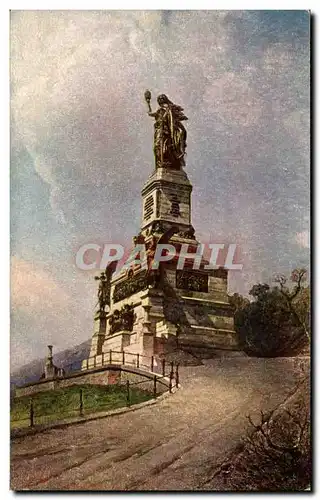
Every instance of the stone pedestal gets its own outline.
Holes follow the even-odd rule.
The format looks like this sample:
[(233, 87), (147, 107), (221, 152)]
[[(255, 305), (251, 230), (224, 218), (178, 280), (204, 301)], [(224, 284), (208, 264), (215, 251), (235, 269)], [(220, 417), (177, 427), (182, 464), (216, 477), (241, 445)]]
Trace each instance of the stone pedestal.
[(142, 189), (143, 207), (143, 216), (141, 229), (143, 235), (148, 235), (148, 231), (156, 222), (162, 226), (163, 230), (169, 229), (173, 225), (178, 226), (180, 230), (187, 230), (191, 224), (191, 196), (192, 186), (186, 173), (182, 170), (172, 170), (165, 168), (160, 168), (154, 171)]
[(56, 377), (62, 377), (64, 374), (64, 370), (54, 365), (53, 360), (53, 347), (52, 345), (48, 345), (48, 352), (45, 364), (45, 367), (44, 372), (41, 378), (48, 379), (53, 379)]
[(107, 353), (111, 350), (117, 351), (121, 351), (123, 350), (130, 345), (130, 340), (131, 334), (132, 333), (125, 330), (120, 330), (122, 331), (117, 332), (114, 334), (107, 337), (104, 344), (103, 349), (104, 352)]
[(149, 315), (152, 307), (150, 304), (151, 303), (147, 303), (143, 304), (143, 307), (145, 314), (144, 320), (142, 324), (143, 328), (142, 330), (143, 334), (147, 336), (150, 334), (152, 335), (151, 327), (151, 323)]
[(53, 363), (53, 347), (52, 345), (48, 345), (48, 352), (45, 364), (45, 369), (44, 374), (46, 379), (54, 378), (56, 369)]
[[(163, 263), (158, 271), (147, 270), (140, 266), (135, 266), (114, 276), (111, 281), (110, 292), (110, 309), (106, 318), (101, 315), (95, 318), (96, 325), (90, 355), (102, 352), (106, 354), (111, 350), (147, 356), (160, 356), (169, 344), (190, 351), (209, 350), (230, 351), (239, 349), (237, 336), (234, 330), (233, 311), (229, 303), (227, 291), (228, 272), (224, 269), (210, 270), (205, 269), (206, 262), (203, 258), (199, 270), (192, 270), (193, 261), (187, 262), (183, 270), (177, 269), (177, 259)], [(188, 252), (195, 252), (198, 244), (191, 221), (191, 196), (192, 186), (184, 170), (173, 170), (159, 167), (149, 178), (142, 190), (143, 208), (141, 231), (133, 240), (148, 247), (150, 242), (164, 241), (174, 246), (178, 251), (184, 243), (189, 245)]]
[(106, 332), (106, 326), (107, 318), (106, 320), (107, 315), (105, 311), (100, 310), (96, 312), (94, 320), (94, 333), (92, 339), (92, 341), (89, 358), (90, 357), (102, 354), (102, 348), (105, 340)]

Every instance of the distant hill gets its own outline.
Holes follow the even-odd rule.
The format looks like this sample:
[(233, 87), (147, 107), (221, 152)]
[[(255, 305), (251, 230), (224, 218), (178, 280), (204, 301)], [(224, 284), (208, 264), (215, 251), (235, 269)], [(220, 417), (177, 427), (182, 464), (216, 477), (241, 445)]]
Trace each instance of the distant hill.
[[(65, 368), (72, 363), (74, 369), (80, 368), (82, 360), (88, 357), (91, 343), (91, 339), (88, 340), (76, 346), (59, 352), (53, 356), (53, 361), (56, 366)], [(45, 358), (34, 360), (33, 361), (23, 366), (11, 374), (10, 385), (18, 385), (18, 386), (37, 381), (41, 376), (44, 370)]]

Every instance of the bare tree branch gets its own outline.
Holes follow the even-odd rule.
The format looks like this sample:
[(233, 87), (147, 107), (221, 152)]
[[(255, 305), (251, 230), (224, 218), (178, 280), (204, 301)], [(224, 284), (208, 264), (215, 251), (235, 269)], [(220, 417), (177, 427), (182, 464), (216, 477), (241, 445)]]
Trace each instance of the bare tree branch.
[(309, 331), (306, 325), (304, 320), (299, 316), (294, 306), (293, 302), (303, 288), (302, 283), (305, 278), (307, 271), (303, 268), (301, 269), (296, 269), (292, 272), (291, 279), (296, 285), (291, 293), (286, 285), (287, 281), (285, 276), (280, 274), (275, 277), (274, 282), (278, 283), (280, 288), (278, 289), (286, 301), (289, 310), (296, 319), (298, 323), (301, 327), (309, 343), (310, 343), (310, 336)]

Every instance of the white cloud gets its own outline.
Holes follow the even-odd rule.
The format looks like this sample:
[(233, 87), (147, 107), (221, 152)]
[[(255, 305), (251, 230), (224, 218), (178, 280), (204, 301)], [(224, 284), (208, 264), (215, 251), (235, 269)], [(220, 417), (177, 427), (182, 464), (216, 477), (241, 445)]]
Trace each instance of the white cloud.
[(300, 150), (305, 160), (306, 172), (309, 178), (310, 160), (310, 110), (306, 108), (302, 108), (300, 109), (296, 109), (283, 118), (283, 123), (285, 127), (289, 134), (293, 136), (295, 142), (300, 145)]
[(263, 66), (265, 67), (266, 71), (275, 76), (278, 76), (289, 69), (292, 63), (294, 56), (292, 49), (288, 46), (286, 46), (282, 43), (277, 43), (267, 48), (264, 54)]
[(309, 231), (307, 230), (304, 231), (296, 233), (295, 238), (296, 243), (301, 247), (304, 248), (310, 248), (310, 238)]
[(61, 283), (61, 272), (52, 273), (32, 262), (13, 256), (11, 260), (11, 368), (13, 369), (35, 358), (45, 355), (47, 343), (55, 345), (55, 351), (70, 347), (90, 338), (92, 331), (94, 309), (95, 301), (96, 286), (91, 273), (84, 274), (76, 271), (74, 275), (70, 275), (66, 283)]
[(11, 297), (13, 310), (19, 309), (31, 315), (37, 314), (41, 315), (50, 313), (59, 314), (67, 310), (70, 305), (70, 297), (61, 286), (54, 279), (49, 273), (42, 269), (37, 267), (36, 263), (31, 263), (17, 257), (13, 256), (11, 260)]
[(244, 78), (232, 72), (227, 72), (218, 79), (211, 81), (211, 85), (207, 87), (204, 99), (206, 105), (214, 113), (218, 114), (220, 119), (224, 121), (229, 126), (253, 126), (259, 119), (262, 112), (262, 103), (248, 81)]

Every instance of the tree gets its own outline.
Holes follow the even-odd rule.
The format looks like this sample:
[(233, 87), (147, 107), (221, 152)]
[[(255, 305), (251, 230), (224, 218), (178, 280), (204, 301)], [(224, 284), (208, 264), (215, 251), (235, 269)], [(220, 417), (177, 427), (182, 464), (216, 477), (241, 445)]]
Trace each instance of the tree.
[(229, 296), (229, 302), (230, 304), (233, 308), (235, 313), (242, 310), (243, 309), (248, 305), (250, 304), (250, 301), (248, 299), (237, 293), (235, 293), (231, 296)]
[(280, 290), (289, 310), (294, 316), (304, 332), (306, 338), (310, 343), (310, 320), (309, 316), (310, 302), (310, 287), (304, 288), (303, 283), (306, 279), (306, 269), (295, 269), (291, 275), (291, 282), (296, 284), (291, 289), (287, 285), (287, 278), (283, 275), (277, 275), (274, 281), (279, 284)]
[(254, 300), (250, 301), (236, 294), (229, 298), (235, 312), (235, 328), (239, 336), (241, 346), (244, 351), (251, 355), (268, 357), (292, 355), (300, 351), (309, 340), (310, 336), (308, 332), (309, 324), (309, 289), (302, 286), (306, 274), (305, 270), (295, 269), (291, 276), (291, 281), (295, 286), (288, 287), (286, 278), (282, 275), (276, 277), (276, 282), (279, 286), (271, 287), (266, 283), (254, 285), (249, 293)]

